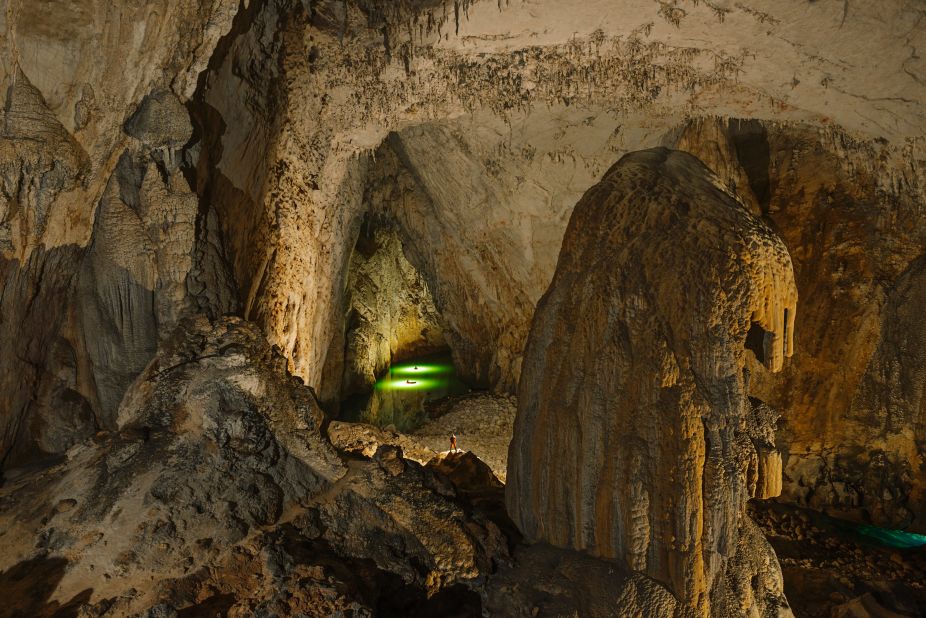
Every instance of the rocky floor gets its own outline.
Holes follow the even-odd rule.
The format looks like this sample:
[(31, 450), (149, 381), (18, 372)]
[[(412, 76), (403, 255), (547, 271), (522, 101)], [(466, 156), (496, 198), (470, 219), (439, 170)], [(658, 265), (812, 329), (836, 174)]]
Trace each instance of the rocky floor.
[(465, 395), (449, 397), (427, 404), (426, 411), (431, 420), (409, 433), (402, 433), (392, 427), (380, 428), (368, 424), (333, 421), (328, 426), (328, 436), (338, 448), (371, 456), (381, 443), (400, 447), (405, 457), (424, 464), (436, 457), (446, 456), (449, 452), (451, 434), (457, 435), (457, 446), (460, 451), (472, 453), (487, 465), (499, 480), (505, 482), (509, 443), (511, 438), (516, 410), (516, 398), (484, 392), (476, 392)]
[(749, 512), (765, 533), (775, 550), (782, 568), (786, 594), (797, 617), (816, 618), (926, 616), (926, 547), (907, 549), (895, 549), (882, 546), (850, 530), (839, 522), (814, 511), (767, 501), (750, 503)]
[(497, 395), (489, 393), (474, 393), (460, 397), (448, 398), (436, 403), (429, 411), (432, 420), (413, 432), (412, 436), (425, 446), (437, 452), (442, 452), (449, 448), (449, 437), (452, 432), (456, 435), (458, 448), (471, 452), (487, 464), (501, 481), (505, 483), (508, 454), (508, 448), (513, 429), (517, 403), (514, 397)]
[(309, 389), (286, 373), (286, 363), (249, 324), (231, 318), (212, 323), (197, 321), (168, 342), (128, 394), (120, 410), (119, 427), (76, 445), (56, 464), (7, 478), (0, 491), (0, 617), (91, 616), (161, 618), (188, 616), (473, 616), (482, 613), (479, 592), (487, 575), (508, 559), (511, 528), (502, 510), (502, 486), (473, 454), (462, 453), (440, 459), (440, 470), (403, 457), (401, 448), (381, 443), (368, 454), (333, 446), (322, 432), (323, 416)]

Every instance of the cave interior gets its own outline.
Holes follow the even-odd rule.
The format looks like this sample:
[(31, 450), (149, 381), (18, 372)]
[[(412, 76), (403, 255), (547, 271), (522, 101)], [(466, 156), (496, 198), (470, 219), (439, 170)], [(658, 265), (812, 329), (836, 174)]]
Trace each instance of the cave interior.
[(877, 618), (926, 615), (926, 157), (926, 8), (916, 0), (860, 3), (784, 0), (167, 0), (157, 6), (124, 0), (8, 1), (0, 21), (3, 108), (0, 128), (0, 588), (6, 599), (0, 615), (165, 618), (188, 616), (604, 616)]

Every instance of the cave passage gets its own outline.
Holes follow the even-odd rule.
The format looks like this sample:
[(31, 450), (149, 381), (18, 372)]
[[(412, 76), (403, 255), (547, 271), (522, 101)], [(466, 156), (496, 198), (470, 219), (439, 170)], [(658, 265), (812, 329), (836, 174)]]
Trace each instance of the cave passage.
[(350, 398), (342, 404), (344, 419), (371, 423), (383, 427), (391, 425), (402, 432), (418, 428), (426, 419), (425, 403), (450, 396), (467, 394), (471, 390), (457, 375), (449, 351), (411, 358), (391, 365), (378, 379), (372, 392), (365, 395)]

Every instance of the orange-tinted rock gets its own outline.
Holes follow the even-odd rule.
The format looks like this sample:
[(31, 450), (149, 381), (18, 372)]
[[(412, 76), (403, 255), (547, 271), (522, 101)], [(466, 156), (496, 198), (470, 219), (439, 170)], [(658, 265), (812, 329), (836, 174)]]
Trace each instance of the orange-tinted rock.
[(678, 147), (704, 159), (728, 185), (734, 186), (750, 208), (775, 226), (793, 258), (796, 282), (802, 301), (795, 328), (796, 353), (779, 375), (771, 375), (760, 367), (753, 367), (749, 393), (772, 405), (783, 415), (777, 442), (783, 456), (784, 479), (782, 499), (886, 527), (926, 530), (926, 480), (921, 469), (926, 428), (926, 336), (921, 308), (926, 304), (926, 212), (922, 209), (924, 185), (919, 164), (898, 165), (898, 158), (905, 156), (882, 143), (855, 140), (838, 130), (819, 131), (807, 126), (784, 126), (753, 121), (706, 120), (689, 122), (679, 136)]
[(742, 375), (748, 335), (770, 370), (778, 370), (791, 351), (797, 294), (789, 254), (778, 236), (723, 189), (714, 175), (696, 157), (675, 151), (655, 149), (625, 155), (577, 204), (568, 227), (552, 284), (538, 306), (525, 353), (514, 436), (509, 453), (507, 499), (510, 514), (527, 538), (623, 561), (662, 582), (688, 606), (705, 615), (735, 544), (749, 490), (746, 473), (752, 449), (745, 426), (751, 418)]

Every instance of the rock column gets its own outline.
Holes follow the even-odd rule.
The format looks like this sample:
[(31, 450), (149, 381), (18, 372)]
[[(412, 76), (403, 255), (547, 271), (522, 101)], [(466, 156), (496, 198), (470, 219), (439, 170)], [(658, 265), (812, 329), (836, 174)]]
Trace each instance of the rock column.
[(778, 370), (791, 353), (797, 296), (790, 257), (780, 238), (736, 199), (696, 157), (680, 152), (656, 149), (627, 154), (578, 202), (567, 230), (554, 278), (535, 315), (524, 358), (517, 418), (509, 455), (507, 497), (509, 513), (528, 539), (579, 549), (601, 557), (624, 559), (629, 567), (658, 579), (696, 613), (708, 615), (727, 563), (734, 554), (745, 503), (755, 489), (749, 470), (757, 455), (749, 436), (753, 420), (742, 373), (748, 345), (769, 369)]

